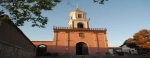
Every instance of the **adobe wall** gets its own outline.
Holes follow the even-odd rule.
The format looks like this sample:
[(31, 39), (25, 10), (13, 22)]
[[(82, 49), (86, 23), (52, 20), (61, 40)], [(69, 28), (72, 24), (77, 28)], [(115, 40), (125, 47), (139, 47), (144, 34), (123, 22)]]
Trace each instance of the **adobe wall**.
[(108, 45), (106, 33), (95, 33), (95, 37), (97, 37), (97, 39), (94, 39), (97, 41), (98, 45), (99, 49), (98, 47), (99, 50), (97, 50), (101, 53), (106, 53), (108, 50)]
[(33, 51), (28, 50), (14, 45), (0, 41), (0, 48), (1, 46), (0, 51), (0, 57), (3, 58), (8, 58), (6, 57), (11, 58), (28, 58), (35, 57), (35, 52)]
[(36, 48), (28, 38), (21, 32), (19, 28), (15, 27), (11, 22), (5, 21), (0, 21), (2, 22), (0, 26), (0, 57), (4, 58), (8, 58), (6, 57), (11, 58), (24, 58), (35, 57), (36, 55)]
[(83, 42), (87, 44), (89, 48), (89, 54), (104, 53), (106, 53), (108, 49), (106, 39), (106, 34), (105, 33), (101, 33), (87, 32), (81, 32), (84, 33), (84, 37), (79, 37), (79, 32), (67, 32), (69, 33), (65, 32), (61, 31), (63, 32), (55, 32), (55, 38), (57, 42), (53, 45), (57, 45), (57, 47), (55, 47), (57, 52), (63, 53), (69, 51), (70, 54), (75, 55), (76, 51), (76, 44), (79, 42)]
[(54, 48), (53, 41), (32, 41), (33, 45), (34, 44), (37, 48), (38, 46), (43, 44), (47, 46), (47, 52), (53, 52), (53, 46)]

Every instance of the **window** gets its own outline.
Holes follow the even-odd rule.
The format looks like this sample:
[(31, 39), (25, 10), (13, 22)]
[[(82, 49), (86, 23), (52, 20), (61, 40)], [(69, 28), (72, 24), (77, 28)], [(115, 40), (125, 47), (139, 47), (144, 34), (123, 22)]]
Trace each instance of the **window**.
[(83, 33), (79, 33), (79, 37), (84, 37), (84, 34)]
[(82, 14), (78, 14), (78, 18), (82, 18)]

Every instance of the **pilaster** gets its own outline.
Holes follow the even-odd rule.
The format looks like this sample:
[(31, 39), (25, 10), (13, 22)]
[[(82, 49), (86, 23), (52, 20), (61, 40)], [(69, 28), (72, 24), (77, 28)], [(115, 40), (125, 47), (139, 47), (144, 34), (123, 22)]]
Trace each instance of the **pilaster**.
[(95, 37), (96, 47), (97, 45), (96, 49), (97, 54), (99, 51), (99, 47), (98, 36), (97, 32), (94, 33)]
[(87, 28), (89, 28), (89, 22), (87, 22)]
[(108, 42), (106, 34), (104, 35), (105, 37), (105, 46), (107, 49), (108, 52)]
[(52, 51), (57, 52), (57, 46), (58, 36), (58, 32), (54, 32), (54, 50)]
[(66, 52), (68, 52), (69, 44), (69, 32), (66, 32)]
[(72, 28), (74, 28), (74, 21), (72, 21)]

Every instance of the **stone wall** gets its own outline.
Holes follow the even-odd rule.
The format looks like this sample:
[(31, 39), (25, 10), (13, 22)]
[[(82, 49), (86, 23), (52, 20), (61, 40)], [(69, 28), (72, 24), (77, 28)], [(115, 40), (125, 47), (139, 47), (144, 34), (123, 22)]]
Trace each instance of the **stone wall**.
[(8, 20), (2, 20), (0, 19), (1, 24), (0, 27), (0, 58), (31, 58), (36, 56), (36, 46), (28, 39), (30, 38), (27, 38), (21, 30), (15, 25), (10, 21)]
[(0, 58), (31, 58), (35, 57), (35, 52), (27, 50), (17, 46), (15, 46), (11, 44), (10, 44), (0, 41)]

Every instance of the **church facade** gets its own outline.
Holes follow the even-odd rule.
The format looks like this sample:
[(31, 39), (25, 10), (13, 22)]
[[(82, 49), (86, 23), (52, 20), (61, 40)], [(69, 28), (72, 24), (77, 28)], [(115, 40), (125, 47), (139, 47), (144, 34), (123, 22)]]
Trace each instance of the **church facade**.
[(68, 22), (69, 27), (58, 27), (54, 26), (53, 28), (54, 32), (54, 37), (53, 41), (32, 41), (34, 45), (36, 45), (38, 47), (46, 47), (48, 52), (53, 52), (64, 53), (68, 53), (72, 55), (94, 55), (98, 53), (106, 53), (108, 50), (108, 46), (106, 32), (107, 31), (106, 28), (90, 28), (89, 26), (89, 22), (90, 20), (86, 18), (86, 13), (82, 11), (78, 8), (77, 7), (74, 11), (70, 12), (70, 17), (69, 24)]

